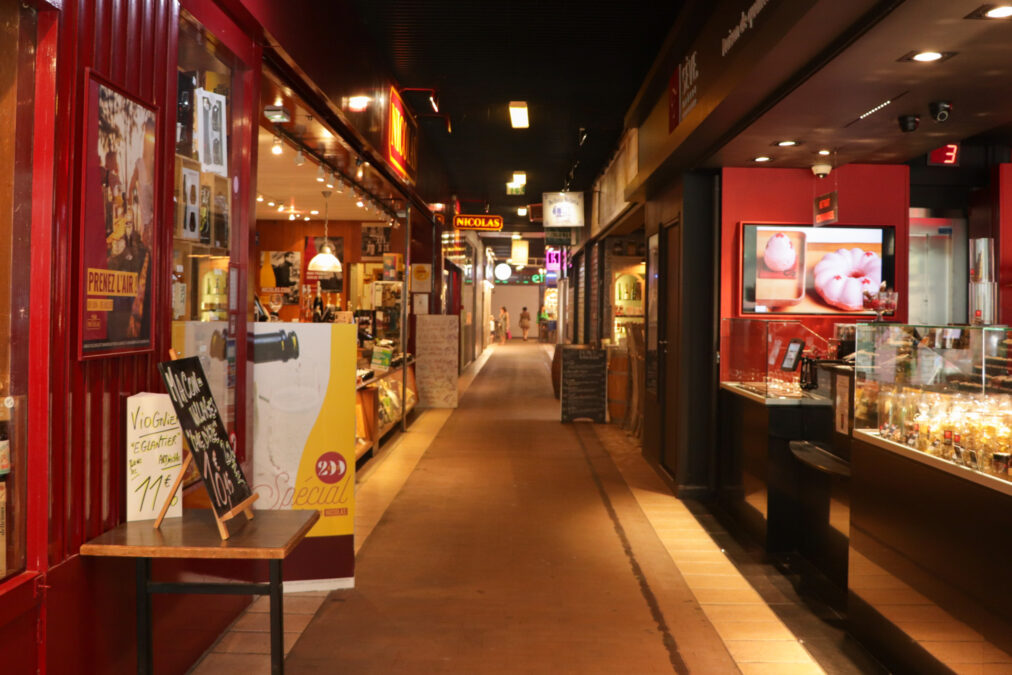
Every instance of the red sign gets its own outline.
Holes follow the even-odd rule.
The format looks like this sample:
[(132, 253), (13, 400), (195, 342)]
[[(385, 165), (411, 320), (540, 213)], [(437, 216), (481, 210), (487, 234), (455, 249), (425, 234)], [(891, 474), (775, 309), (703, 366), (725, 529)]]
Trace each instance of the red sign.
[(929, 153), (927, 164), (930, 166), (959, 166), (959, 156), (960, 148), (959, 144), (953, 143), (941, 147)]
[(455, 229), (462, 230), (501, 231), (503, 227), (503, 220), (502, 216), (496, 215), (474, 215), (460, 214), (453, 217), (453, 225)]
[(815, 197), (814, 208), (814, 225), (818, 226), (825, 225), (837, 222), (839, 216), (838, 212), (837, 191)]
[(391, 88), (390, 93), (389, 118), (387, 138), (387, 159), (390, 165), (405, 179), (410, 179), (409, 168), (413, 168), (412, 149), (414, 131), (411, 125), (411, 117), (407, 112), (403, 101), (396, 89)]

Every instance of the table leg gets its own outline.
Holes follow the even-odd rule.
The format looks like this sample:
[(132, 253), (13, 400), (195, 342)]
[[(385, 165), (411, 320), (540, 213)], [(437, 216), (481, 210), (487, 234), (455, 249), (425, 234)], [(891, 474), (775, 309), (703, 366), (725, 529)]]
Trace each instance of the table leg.
[(284, 671), (284, 647), (283, 614), (282, 561), (278, 559), (269, 561), (270, 569), (270, 630), (271, 652), (271, 669), (272, 675), (282, 675)]
[(152, 639), (151, 626), (151, 601), (148, 586), (150, 575), (151, 562), (150, 558), (137, 558), (135, 563), (136, 569), (136, 614), (137, 636), (137, 672), (141, 675), (150, 675), (153, 671)]

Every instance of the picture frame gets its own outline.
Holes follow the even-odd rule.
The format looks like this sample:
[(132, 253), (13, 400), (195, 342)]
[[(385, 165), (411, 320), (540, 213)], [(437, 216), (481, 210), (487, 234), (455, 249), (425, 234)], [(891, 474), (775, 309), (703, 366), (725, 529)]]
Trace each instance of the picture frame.
[(83, 74), (85, 95), (79, 171), (81, 188), (78, 240), (78, 266), (77, 357), (84, 360), (150, 352), (154, 350), (154, 313), (158, 279), (155, 271), (161, 233), (160, 194), (161, 108), (127, 91), (88, 67)]

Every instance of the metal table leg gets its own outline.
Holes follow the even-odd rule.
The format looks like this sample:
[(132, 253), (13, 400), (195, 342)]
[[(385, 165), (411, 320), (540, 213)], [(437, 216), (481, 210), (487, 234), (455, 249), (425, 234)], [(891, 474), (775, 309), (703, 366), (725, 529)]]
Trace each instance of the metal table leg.
[(135, 562), (136, 576), (136, 615), (137, 637), (137, 672), (141, 675), (150, 675), (153, 671), (153, 664), (151, 622), (151, 603), (148, 584), (150, 578), (151, 558), (137, 558)]
[(284, 646), (283, 613), (282, 563), (280, 559), (270, 560), (270, 630), (271, 652), (271, 669), (272, 675), (282, 675), (284, 671)]

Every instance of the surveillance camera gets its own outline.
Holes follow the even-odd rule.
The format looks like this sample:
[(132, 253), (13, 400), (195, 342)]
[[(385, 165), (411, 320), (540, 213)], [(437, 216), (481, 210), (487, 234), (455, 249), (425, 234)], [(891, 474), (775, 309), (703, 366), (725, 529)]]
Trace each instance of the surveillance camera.
[(817, 177), (821, 179), (826, 177), (830, 174), (832, 170), (832, 166), (827, 163), (818, 163), (811, 166), (812, 173)]
[(935, 122), (946, 122), (950, 118), (952, 106), (951, 103), (944, 101), (934, 101), (929, 104), (929, 109), (931, 116)]
[(898, 117), (898, 123), (901, 130), (906, 133), (915, 131), (918, 127), (920, 119), (918, 115), (902, 115)]

